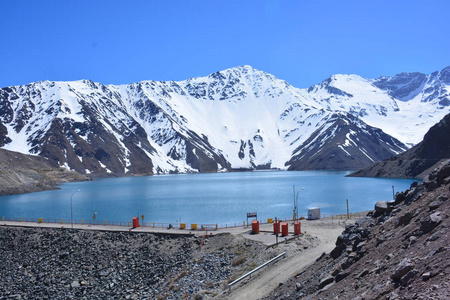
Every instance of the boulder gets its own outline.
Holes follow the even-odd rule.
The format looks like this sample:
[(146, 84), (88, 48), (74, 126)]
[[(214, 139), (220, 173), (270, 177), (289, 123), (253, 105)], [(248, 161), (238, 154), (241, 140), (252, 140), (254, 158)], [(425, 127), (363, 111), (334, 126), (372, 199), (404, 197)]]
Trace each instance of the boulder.
[(409, 272), (414, 266), (410, 260), (407, 257), (400, 262), (394, 271), (395, 272), (391, 275), (391, 279), (395, 280), (399, 280)]
[(448, 196), (444, 194), (443, 194), (438, 197), (434, 201), (429, 204), (429, 208), (430, 210), (434, 210), (438, 208), (447, 200), (448, 200)]
[(432, 214), (423, 221), (422, 220), (420, 229), (423, 233), (427, 233), (431, 231), (438, 225), (442, 222), (442, 217), (440, 216), (440, 212), (436, 212)]
[(318, 288), (319, 290), (323, 288), (327, 285), (333, 282), (334, 282), (334, 277), (330, 275), (331, 276), (327, 276), (321, 279), (319, 283)]
[(397, 227), (399, 226), (403, 226), (409, 224), (410, 220), (413, 218), (413, 214), (410, 212), (408, 212), (403, 215), (399, 217), (397, 225)]
[(387, 201), (378, 201), (377, 203), (376, 201), (375, 207), (375, 211), (380, 214), (381, 214), (385, 213), (388, 208), (388, 206)]

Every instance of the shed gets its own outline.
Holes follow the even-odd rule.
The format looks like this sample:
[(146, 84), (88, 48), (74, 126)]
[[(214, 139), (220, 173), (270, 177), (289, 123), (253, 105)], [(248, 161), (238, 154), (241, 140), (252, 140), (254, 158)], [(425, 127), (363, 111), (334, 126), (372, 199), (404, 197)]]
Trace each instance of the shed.
[(320, 208), (312, 208), (308, 209), (308, 220), (313, 220), (320, 219)]

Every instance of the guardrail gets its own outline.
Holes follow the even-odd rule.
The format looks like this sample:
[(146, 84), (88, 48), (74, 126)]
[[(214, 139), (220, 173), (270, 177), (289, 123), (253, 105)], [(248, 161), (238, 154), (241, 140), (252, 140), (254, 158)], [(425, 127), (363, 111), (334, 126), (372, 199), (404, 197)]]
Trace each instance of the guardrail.
[(245, 274), (232, 282), (228, 284), (229, 290), (231, 290), (231, 287), (235, 284), (236, 284), (245, 279), (248, 277), (252, 278), (251, 277), (251, 275), (264, 267), (277, 260), (282, 257), (285, 257), (286, 253), (287, 252), (283, 252), (265, 263), (257, 267), (251, 271)]

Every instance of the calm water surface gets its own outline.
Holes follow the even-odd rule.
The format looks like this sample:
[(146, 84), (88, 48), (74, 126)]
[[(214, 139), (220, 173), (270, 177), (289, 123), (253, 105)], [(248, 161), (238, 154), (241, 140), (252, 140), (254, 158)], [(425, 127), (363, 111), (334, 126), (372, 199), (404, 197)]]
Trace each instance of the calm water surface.
[(282, 171), (256, 172), (168, 175), (101, 179), (89, 182), (66, 183), (58, 190), (19, 195), (0, 197), (0, 216), (11, 217), (61, 219), (70, 219), (72, 198), (73, 220), (91, 220), (94, 212), (97, 212), (97, 220), (120, 221), (130, 221), (132, 217), (144, 215), (147, 222), (175, 223), (179, 222), (208, 224), (238, 222), (246, 220), (246, 212), (258, 212), (258, 219), (293, 217), (293, 185), (298, 193), (299, 215), (306, 215), (308, 208), (319, 207), (322, 214), (341, 214), (346, 212), (346, 199), (349, 199), (350, 212), (355, 212), (373, 209), (374, 202), (382, 200), (392, 200), (392, 186), (396, 187), (394, 192), (406, 190), (414, 180), (369, 178), (358, 178), (344, 177), (351, 172), (309, 171), (286, 172)]

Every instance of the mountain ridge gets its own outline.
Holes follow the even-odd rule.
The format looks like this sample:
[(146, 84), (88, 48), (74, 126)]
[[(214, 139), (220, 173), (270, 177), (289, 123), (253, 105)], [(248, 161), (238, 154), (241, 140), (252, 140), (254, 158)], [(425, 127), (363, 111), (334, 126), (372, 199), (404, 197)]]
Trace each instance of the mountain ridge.
[[(368, 80), (356, 75), (336, 75), (309, 89), (299, 89), (272, 75), (246, 65), (216, 72), (204, 77), (193, 78), (182, 81), (144, 81), (123, 85), (106, 85), (88, 80), (64, 82), (42, 81), (23, 86), (13, 86), (0, 89), (0, 139), (5, 149), (49, 157), (60, 165), (81, 173), (146, 174), (181, 172), (213, 172), (231, 170), (265, 168), (296, 169), (289, 163), (297, 150), (333, 115), (349, 113), (354, 117), (351, 122), (364, 122), (369, 128), (378, 128), (386, 133), (386, 140), (364, 147), (374, 149), (373, 153), (367, 153), (370, 159), (360, 161), (355, 167), (367, 166), (370, 161), (377, 161), (406, 150), (436, 118), (450, 110), (445, 101), (449, 98), (445, 72), (441, 71), (433, 77), (426, 75), (428, 92), (419, 95), (437, 95), (432, 101), (422, 102), (418, 96), (407, 102), (397, 100)], [(342, 142), (326, 145), (345, 154)], [(382, 148), (388, 149), (388, 153), (378, 155)], [(343, 162), (337, 169), (350, 167)], [(395, 82), (389, 82), (390, 90)], [(324, 146), (326, 141), (317, 142)], [(393, 143), (391, 137), (397, 138)]]

